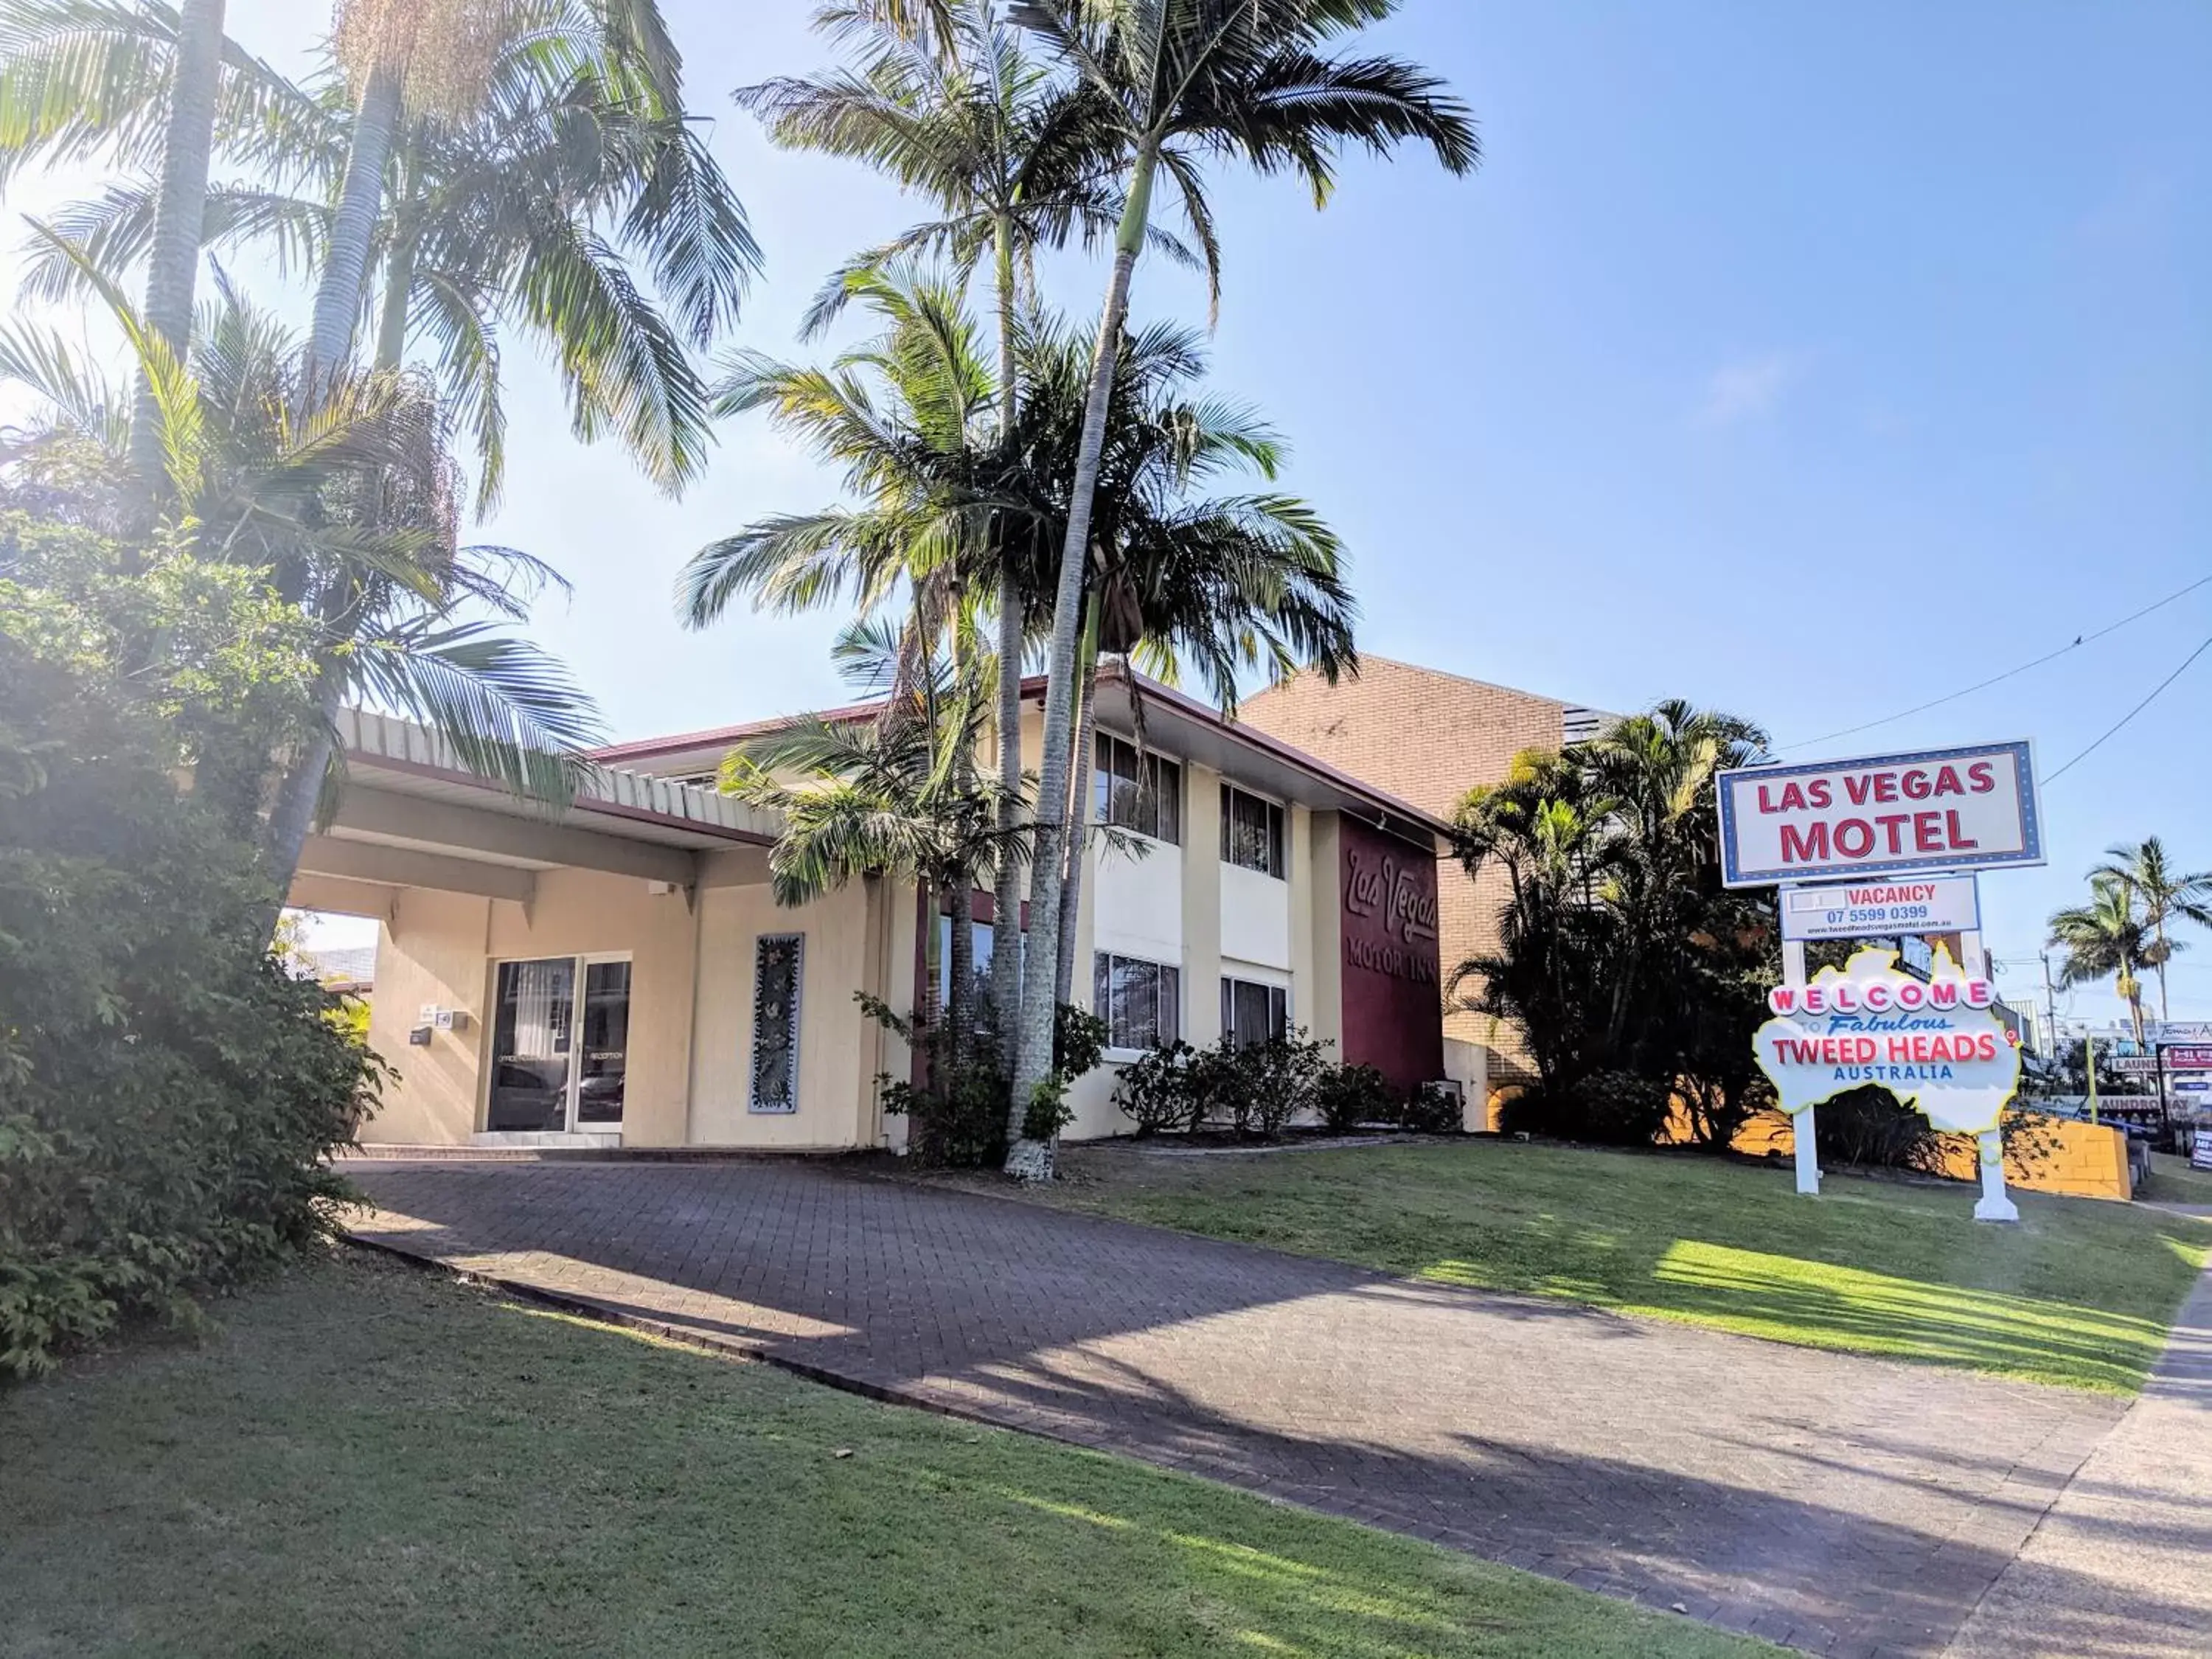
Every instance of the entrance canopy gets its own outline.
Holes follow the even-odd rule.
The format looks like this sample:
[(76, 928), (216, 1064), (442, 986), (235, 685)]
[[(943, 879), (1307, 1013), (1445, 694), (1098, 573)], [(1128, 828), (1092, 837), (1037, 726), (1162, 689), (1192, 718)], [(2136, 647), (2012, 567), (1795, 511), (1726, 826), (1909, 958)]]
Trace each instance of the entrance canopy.
[(602, 766), (590, 772), (572, 805), (562, 810), (524, 799), (464, 765), (449, 744), (423, 726), (350, 708), (338, 717), (348, 780), (335, 820), (307, 842), (289, 901), (301, 908), (391, 920), (398, 890), (416, 888), (532, 903), (540, 872), (568, 867), (629, 877), (693, 897), (714, 863), (726, 878), (732, 853), (750, 872), (781, 830), (779, 818), (711, 789)]

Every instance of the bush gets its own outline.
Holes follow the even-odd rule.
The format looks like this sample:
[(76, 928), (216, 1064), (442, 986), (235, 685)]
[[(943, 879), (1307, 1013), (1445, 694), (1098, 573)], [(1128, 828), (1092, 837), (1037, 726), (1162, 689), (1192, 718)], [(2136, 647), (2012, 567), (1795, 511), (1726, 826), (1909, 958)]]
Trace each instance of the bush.
[(1411, 1133), (1430, 1134), (1459, 1133), (1464, 1127), (1464, 1103), (1456, 1091), (1432, 1084), (1418, 1085), (1400, 1105), (1395, 1120), (1397, 1126)]
[(236, 796), (208, 786), (228, 758), (268, 754), (307, 705), (307, 665), (296, 617), (240, 573), (155, 549), (143, 574), (120, 577), (114, 549), (89, 532), (0, 515), (0, 1375), (28, 1376), (134, 1317), (191, 1322), (198, 1293), (236, 1280), (324, 1232), (343, 1188), (325, 1164), (372, 1103), (380, 1068), (339, 1028), (336, 998), (280, 970), (263, 946), (276, 896), (238, 828)]
[[(877, 1078), (884, 1112), (908, 1117), (908, 1155), (921, 1166), (940, 1168), (997, 1168), (1007, 1155), (1011, 1097), (1006, 1079), (995, 1064), (996, 1040), (988, 1031), (978, 1035), (964, 1063), (954, 1064), (945, 1028), (899, 1015), (879, 1000), (862, 992), (854, 997), (870, 1017), (898, 1036), (921, 1060), (922, 1083), (883, 1073)], [(1070, 1085), (1097, 1065), (1108, 1031), (1105, 1024), (1082, 1009), (1062, 1003), (1055, 1021), (1055, 1072), (1024, 1109), (1023, 1133), (1043, 1140), (1057, 1133), (1073, 1116), (1065, 1100)]]
[(1923, 1115), (1899, 1103), (1886, 1089), (1870, 1085), (1854, 1089), (1818, 1103), (1815, 1111), (1815, 1143), (1820, 1164), (1908, 1170), (1929, 1174), (1940, 1173), (1942, 1162), (1942, 1139)]
[(1598, 1072), (1572, 1085), (1532, 1085), (1506, 1102), (1500, 1114), (1500, 1129), (1506, 1133), (1533, 1133), (1563, 1139), (1613, 1146), (1640, 1146), (1656, 1143), (1672, 1111), (1671, 1091), (1663, 1082), (1628, 1072)]
[(1121, 1069), (1114, 1097), (1117, 1108), (1133, 1122), (1138, 1138), (1194, 1128), (1202, 1109), (1192, 1087), (1189, 1061), (1195, 1052), (1188, 1043), (1180, 1042), (1152, 1049)]
[(1403, 1106), (1380, 1071), (1370, 1065), (1359, 1064), (1328, 1066), (1317, 1082), (1315, 1103), (1324, 1125), (1334, 1133), (1346, 1133), (1365, 1124), (1396, 1122)]

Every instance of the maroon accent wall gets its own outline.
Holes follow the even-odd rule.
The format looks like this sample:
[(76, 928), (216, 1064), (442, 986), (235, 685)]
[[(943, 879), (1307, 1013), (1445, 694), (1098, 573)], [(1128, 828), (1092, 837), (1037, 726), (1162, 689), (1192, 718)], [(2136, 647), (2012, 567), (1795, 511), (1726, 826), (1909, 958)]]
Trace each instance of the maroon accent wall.
[(1437, 875), (1433, 854), (1341, 814), (1339, 819), (1339, 881), (1342, 1000), (1342, 1058), (1345, 1063), (1372, 1065), (1400, 1089), (1443, 1078), (1443, 1017), (1437, 927)]

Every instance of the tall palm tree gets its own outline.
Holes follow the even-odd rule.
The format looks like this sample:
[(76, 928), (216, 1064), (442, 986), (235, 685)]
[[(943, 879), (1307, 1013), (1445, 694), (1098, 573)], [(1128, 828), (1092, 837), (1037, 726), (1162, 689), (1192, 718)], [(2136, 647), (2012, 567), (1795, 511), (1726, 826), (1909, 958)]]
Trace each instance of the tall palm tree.
[[(289, 783), (305, 774), (318, 783), (313, 793), (280, 787), (264, 837), (276, 891), (288, 887), (314, 815), (331, 750), (334, 708), (348, 696), (428, 722), (475, 769), (534, 799), (565, 800), (586, 769), (581, 754), (597, 739), (596, 715), (559, 665), (525, 641), (497, 633), (491, 619), (517, 620), (551, 572), (526, 554), (460, 543), (454, 469), (441, 410), (420, 376), (379, 372), (329, 377), (312, 410), (301, 396), (308, 373), (301, 344), (220, 283), (216, 302), (200, 307), (188, 362), (179, 362), (110, 282), (90, 277), (121, 325), (156, 397), (170, 499), (205, 551), (267, 572), (313, 622), (325, 705), (305, 757), (270, 757)], [(115, 477), (129, 476), (127, 404), (51, 331), (21, 324), (0, 331), (0, 375), (39, 393), (50, 412), (32, 442), (68, 441), (106, 452)]]
[[(786, 826), (769, 857), (772, 886), (778, 903), (800, 905), (863, 877), (896, 875), (916, 881), (933, 917), (938, 896), (972, 891), (981, 872), (1013, 853), (998, 826), (994, 790), (966, 775), (964, 763), (983, 739), (991, 719), (988, 683), (975, 672), (962, 677), (940, 653), (916, 664), (906, 631), (880, 618), (849, 629), (838, 646), (848, 677), (866, 692), (896, 688), (874, 720), (833, 722), (809, 715), (729, 755), (720, 772), (723, 790), (781, 815)], [(949, 1048), (956, 1066), (963, 1061), (976, 1027), (972, 933), (956, 915), (950, 956)]]
[[(738, 91), (738, 102), (760, 117), (778, 145), (862, 161), (933, 204), (936, 215), (857, 257), (829, 279), (809, 312), (803, 331), (811, 337), (857, 293), (853, 276), (909, 258), (942, 258), (964, 275), (990, 256), (997, 331), (997, 406), (1001, 441), (1008, 440), (1018, 412), (1018, 319), (1038, 252), (1079, 237), (1089, 246), (1110, 236), (1122, 207), (1110, 112), (1094, 88), (1054, 76), (1027, 52), (994, 0), (851, 0), (821, 13), (821, 24), (855, 48), (855, 66), (807, 77), (781, 77)], [(1000, 796), (1011, 831), (1021, 795), (1020, 685), (1028, 608), (1008, 569), (996, 596), (998, 678), (996, 723)], [(1019, 954), (994, 954), (992, 988), (1011, 1071), (1020, 991)], [(994, 899), (1000, 915), (1019, 915), (1020, 870), (1010, 861), (1001, 866)], [(1179, 239), (1156, 230), (1151, 244), (1184, 263), (1194, 257)], [(1216, 280), (1211, 230), (1201, 223), (1198, 238), (1210, 283)]]
[[(1261, 670), (1273, 678), (1310, 666), (1331, 684), (1358, 667), (1352, 632), (1357, 608), (1343, 580), (1341, 545), (1306, 503), (1274, 491), (1212, 497), (1206, 486), (1233, 472), (1274, 481), (1285, 453), (1280, 436), (1244, 407), (1200, 392), (1208, 362), (1196, 331), (1160, 324), (1133, 336), (1120, 349), (1095, 507), (1084, 604), (1054, 996), (1067, 1001), (1074, 975), (1074, 927), (1085, 866), (1096, 688), (1101, 655), (1115, 656), (1172, 686), (1194, 678), (1210, 701), (1233, 713), (1241, 676)], [(1079, 326), (1048, 319), (1033, 323), (1023, 343), (1026, 388), (1017, 446), (1021, 468), (1002, 487), (1031, 503), (1027, 513), (1009, 515), (1007, 575), (1035, 617), (1045, 617), (1070, 495), (1090, 363), (1089, 343)]]
[(2158, 974), (2160, 1021), (2170, 1020), (2166, 968), (2174, 951), (2186, 946), (2169, 936), (2169, 924), (2183, 920), (2203, 927), (2212, 927), (2212, 872), (2185, 873), (2175, 870), (2160, 838), (2153, 836), (2137, 845), (2115, 844), (2092, 873), (2124, 883), (2142, 905), (2144, 922), (2150, 934), (2142, 960)]
[[(315, 279), (326, 352), (374, 313), (373, 362), (394, 368), (419, 344), (476, 445), (480, 509), (495, 499), (503, 473), (501, 337), (510, 325), (536, 338), (553, 357), (568, 386), (573, 428), (582, 440), (615, 434), (663, 489), (678, 489), (703, 466), (709, 430), (704, 389), (688, 349), (709, 347), (732, 323), (759, 256), (740, 205), (682, 107), (680, 68), (644, 0), (472, 0), (475, 16), (501, 22), (496, 36), (474, 35), (469, 53), (429, 52), (438, 62), (474, 62), (465, 96), (416, 70), (421, 100), (403, 103), (389, 140), (379, 195), (369, 195), (368, 107), (336, 70), (298, 87), (227, 43), (214, 149), (242, 174), (206, 190), (204, 225), (210, 246), (258, 246)], [(88, 9), (82, 0), (0, 0), (0, 86), (81, 115), (0, 127), (0, 165), (106, 155), (141, 175), (164, 158), (147, 125), (167, 95), (178, 54), (174, 15), (158, 6)], [(55, 214), (54, 224), (112, 276), (148, 255), (158, 196), (140, 177)], [(354, 188), (349, 236), (368, 206), (369, 240), (358, 280), (348, 284), (332, 258), (349, 176)], [(80, 283), (74, 263), (49, 254), (33, 267), (33, 291), (52, 298)], [(386, 8), (388, 29), (406, 14), (429, 30), (425, 8)], [(362, 27), (345, 43), (366, 53), (379, 42)], [(381, 100), (392, 76), (370, 67)]]
[[(1318, 206), (1331, 192), (1336, 155), (1347, 141), (1383, 153), (1402, 141), (1426, 142), (1449, 171), (1465, 173), (1478, 163), (1480, 150), (1469, 114), (1432, 76), (1395, 58), (1324, 56), (1328, 42), (1389, 15), (1398, 0), (1015, 0), (1011, 14), (1111, 104), (1128, 181), (1112, 269), (1097, 326), (1071, 506), (1055, 586), (1038, 799), (1048, 804), (1066, 799), (1081, 594), (1116, 354), (1123, 334), (1135, 261), (1145, 243), (1157, 175), (1164, 169), (1194, 224), (1209, 223), (1200, 157), (1236, 155), (1261, 173), (1293, 172), (1307, 179)], [(1032, 938), (1024, 986), (1015, 1092), (1024, 1098), (1050, 1073), (1054, 1015), (1048, 993), (1057, 963), (1058, 881), (1064, 826), (1052, 810), (1040, 810), (1033, 834)], [(1032, 1146), (1017, 1144), (1007, 1166), (1018, 1174), (1048, 1174), (1048, 1159)]]
[(2056, 911), (2049, 920), (2051, 943), (2065, 950), (2058, 982), (2063, 988), (2113, 977), (2118, 993), (2128, 1006), (2136, 1039), (2140, 1043), (2146, 1035), (2140, 973), (2152, 944), (2134, 890), (2126, 879), (2100, 872), (2092, 875), (2090, 902)]
[[(180, 14), (176, 70), (173, 78), (144, 301), (146, 320), (177, 355), (185, 351), (198, 264), (216, 100), (219, 89), (225, 8), (223, 0), (185, 0)], [(131, 447), (134, 461), (146, 477), (160, 477), (158, 408), (150, 386), (142, 380), (134, 411)]]

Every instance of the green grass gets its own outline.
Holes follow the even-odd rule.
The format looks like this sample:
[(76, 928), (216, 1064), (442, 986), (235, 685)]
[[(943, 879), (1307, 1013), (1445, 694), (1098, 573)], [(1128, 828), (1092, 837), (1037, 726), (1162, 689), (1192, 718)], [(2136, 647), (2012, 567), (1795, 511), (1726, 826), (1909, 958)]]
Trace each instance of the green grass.
[(979, 1656), (1630, 1656), (1702, 1659), (1775, 1650), (1525, 1574), (1143, 1465), (859, 1400), (775, 1372), (521, 1307), (413, 1270), (343, 1256), (220, 1308), (227, 1328), (204, 1346), (132, 1352), (0, 1398), (0, 1655), (747, 1655), (749, 1659), (974, 1659)]
[(1973, 1189), (1828, 1176), (1819, 1200), (1800, 1199), (1787, 1171), (1697, 1156), (1609, 1152), (1537, 1144), (1486, 1141), (1249, 1157), (1156, 1158), (1119, 1148), (1073, 1151), (1051, 1202), (1455, 1284), (1559, 1297), (1798, 1344), (1963, 1366), (2030, 1380), (2123, 1394), (2136, 1391), (2163, 1346), (2172, 1317), (2212, 1245), (2212, 1224), (2115, 1203), (2016, 1194), (2023, 1221), (2007, 1228), (1972, 1221)]
[(2137, 1198), (2167, 1203), (2212, 1206), (2212, 1172), (2192, 1170), (2188, 1158), (2167, 1153), (2152, 1152), (2152, 1174), (2137, 1192)]

